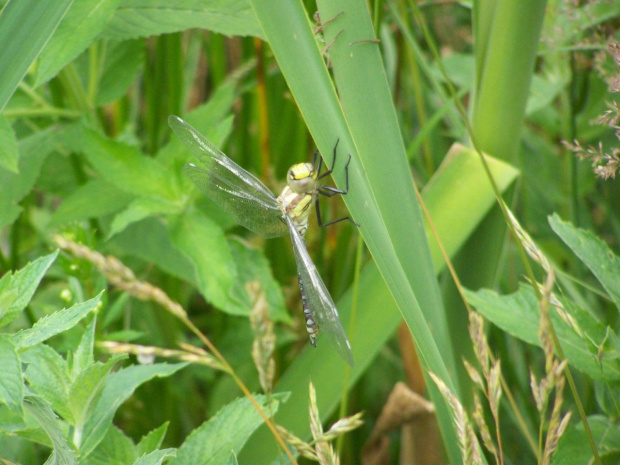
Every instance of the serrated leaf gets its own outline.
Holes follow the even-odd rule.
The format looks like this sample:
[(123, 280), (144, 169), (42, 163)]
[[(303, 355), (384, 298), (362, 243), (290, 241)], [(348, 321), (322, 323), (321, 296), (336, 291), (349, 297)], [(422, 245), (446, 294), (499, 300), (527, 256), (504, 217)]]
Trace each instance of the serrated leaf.
[(8, 120), (4, 116), (0, 114), (0, 168), (3, 168), (14, 173), (18, 173), (18, 160), (19, 156), (17, 140), (12, 127)]
[(94, 179), (81, 186), (70, 195), (62, 201), (59, 207), (55, 210), (50, 223), (50, 227), (57, 226), (72, 222), (77, 222), (93, 218), (96, 218), (117, 212), (127, 205), (134, 197), (134, 196), (119, 189), (115, 186), (102, 179)]
[[(247, 398), (240, 398), (225, 406), (213, 417), (192, 432), (178, 449), (176, 458), (171, 461), (169, 465), (227, 465), (232, 451), (238, 453), (243, 447), (250, 436), (263, 422), (262, 418)], [(258, 394), (255, 399), (264, 411), (268, 408), (266, 397)], [(278, 403), (272, 396), (274, 402), (269, 408), (269, 412), (273, 414), (277, 411)]]
[(39, 174), (42, 165), (46, 157), (55, 147), (55, 140), (57, 132), (54, 128), (51, 128), (20, 140), (18, 144), (19, 154), (18, 168), (19, 174), (14, 173), (4, 170), (0, 170), (0, 228), (13, 222), (22, 209), (16, 204), (31, 191)]
[(31, 262), (12, 276), (3, 278), (2, 293), (14, 293), (8, 302), (0, 298), (0, 327), (9, 323), (15, 319), (18, 315), (29, 303), (41, 280), (48, 269), (57, 257), (58, 250), (48, 255), (39, 258), (33, 262)]
[(120, 98), (126, 94), (144, 63), (144, 48), (145, 42), (142, 40), (128, 40), (120, 42), (111, 41), (107, 44), (106, 51), (106, 55), (102, 74), (99, 85), (97, 100), (97, 105), (106, 105)]
[(620, 261), (619, 257), (615, 255), (606, 243), (589, 231), (581, 229), (575, 228), (571, 223), (562, 221), (556, 213), (549, 218), (549, 223), (554, 231), (571, 249), (591, 271), (596, 277), (612, 299), (619, 312), (620, 310)]
[(246, 303), (247, 307), (247, 315), (249, 315), (252, 304), (248, 295), (246, 284), (256, 280), (260, 282), (261, 290), (265, 292), (270, 318), (275, 321), (289, 323), (291, 322), (291, 318), (286, 309), (281, 288), (273, 276), (269, 262), (261, 251), (249, 247), (239, 240), (233, 238), (228, 240), (231, 252), (238, 274), (232, 293), (241, 301)]
[(113, 424), (108, 430), (104, 437), (95, 450), (85, 458), (81, 458), (80, 465), (129, 465), (133, 463), (138, 456), (134, 443), (125, 433)]
[(176, 0), (173, 4), (168, 0), (125, 0), (114, 16), (103, 36), (117, 40), (163, 34), (186, 30), (192, 28), (206, 29), (227, 35), (255, 36), (262, 37), (261, 29), (248, 2), (244, 0)]
[(84, 153), (90, 162), (105, 180), (125, 192), (140, 197), (149, 197), (160, 200), (161, 202), (176, 203), (182, 197), (173, 178), (157, 160), (145, 156), (135, 147), (108, 138), (96, 131), (77, 123), (66, 133), (65, 142), (69, 149)]
[(167, 449), (157, 450), (143, 456), (136, 460), (133, 465), (161, 465), (166, 458), (176, 456), (176, 449), (172, 448)]
[(35, 418), (51, 440), (54, 449), (52, 454), (45, 464), (53, 465), (72, 465), (77, 463), (74, 451), (70, 446), (65, 439), (57, 417), (48, 404), (44, 400), (37, 396), (25, 396), (24, 406), (29, 413)]
[(185, 362), (177, 364), (160, 364), (131, 366), (120, 370), (110, 375), (101, 397), (93, 413), (86, 423), (83, 434), (83, 441), (81, 449), (82, 456), (87, 456), (102, 440), (111, 424), (116, 411), (126, 399), (130, 397), (138, 386), (155, 377), (168, 377), (187, 365)]
[(25, 376), (31, 389), (47, 401), (57, 413), (70, 422), (74, 421), (68, 405), (69, 387), (71, 382), (70, 378), (68, 365), (63, 357), (51, 347), (44, 344), (38, 344), (20, 355), (22, 360), (27, 365)]
[(121, 0), (78, 0), (73, 3), (41, 55), (37, 71), (36, 87), (50, 80), (65, 66), (81, 54), (96, 38), (112, 18)]
[[(602, 380), (620, 379), (620, 364), (617, 358), (604, 358), (599, 362), (597, 358), (597, 349), (592, 342), (599, 343), (603, 341), (606, 331), (604, 326), (593, 318), (589, 313), (572, 305), (564, 304), (565, 310), (577, 323), (587, 337), (582, 337), (569, 327), (552, 307), (550, 314), (551, 320), (559, 339), (566, 357), (571, 365), (596, 379)], [(540, 346), (538, 334), (540, 312), (538, 302), (532, 288), (528, 286), (521, 286), (519, 290), (511, 295), (503, 296), (486, 289), (475, 292), (467, 291), (466, 298), (484, 317), (500, 328), (512, 335), (530, 344)]]
[(65, 331), (73, 327), (82, 319), (95, 308), (101, 299), (103, 291), (95, 297), (89, 300), (46, 316), (37, 321), (32, 328), (21, 331), (12, 336), (12, 342), (20, 349), (24, 349), (35, 345), (55, 335)]
[(158, 216), (164, 214), (177, 214), (180, 210), (180, 205), (166, 203), (154, 198), (138, 198), (129, 204), (126, 209), (119, 213), (114, 219), (112, 223), (111, 228), (107, 236), (107, 240), (126, 229), (131, 224), (152, 216)]
[(95, 316), (82, 335), (81, 341), (73, 355), (71, 362), (71, 378), (74, 379), (79, 373), (83, 372), (86, 368), (94, 363), (94, 347), (95, 331), (97, 323), (97, 317)]
[(2, 372), (0, 379), (0, 404), (4, 404), (13, 412), (22, 414), (22, 403), (24, 396), (24, 385), (22, 376), (21, 363), (15, 347), (8, 335), (0, 335), (0, 365)]
[(206, 300), (225, 312), (236, 315), (247, 315), (249, 308), (231, 294), (236, 281), (238, 279), (232, 256), (222, 230), (207, 217), (194, 210), (170, 219), (170, 232), (172, 241), (178, 250), (194, 265), (196, 278), (199, 290)]
[(154, 430), (150, 432), (141, 439), (137, 446), (138, 455), (148, 454), (158, 449), (161, 445), (166, 434), (170, 422), (167, 421), (159, 427)]
[(69, 407), (73, 414), (74, 424), (77, 428), (81, 429), (94, 409), (101, 395), (110, 372), (116, 363), (128, 356), (124, 354), (119, 354), (108, 359), (105, 363), (97, 362), (89, 366), (77, 376), (70, 387), (69, 396)]

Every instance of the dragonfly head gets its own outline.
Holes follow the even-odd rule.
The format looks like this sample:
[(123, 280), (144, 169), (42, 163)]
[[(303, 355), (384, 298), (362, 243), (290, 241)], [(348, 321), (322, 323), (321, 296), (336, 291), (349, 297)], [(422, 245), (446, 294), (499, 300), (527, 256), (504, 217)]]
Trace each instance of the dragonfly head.
[(317, 174), (315, 167), (310, 163), (300, 163), (294, 165), (289, 169), (287, 177), (287, 183), (291, 190), (296, 193), (310, 193), (315, 189)]

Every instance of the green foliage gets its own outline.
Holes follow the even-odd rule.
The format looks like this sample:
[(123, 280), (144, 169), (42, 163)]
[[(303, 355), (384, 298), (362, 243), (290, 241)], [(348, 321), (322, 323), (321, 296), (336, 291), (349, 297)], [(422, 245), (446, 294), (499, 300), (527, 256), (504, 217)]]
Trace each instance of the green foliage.
[[(620, 48), (611, 47), (605, 60), (602, 36), (617, 37), (618, 2), (571, 2), (522, 0), (458, 2), (439, 5), (402, 0), (380, 2), (271, 0), (14, 0), (0, 3), (0, 337), (0, 461), (92, 465), (108, 464), (283, 463), (285, 448), (271, 422), (306, 441), (317, 428), (308, 415), (308, 381), (316, 385), (320, 422), (348, 415), (349, 406), (366, 411), (373, 426), (392, 386), (402, 378), (419, 381), (435, 406), (446, 462), (459, 463), (477, 448), (460, 447), (467, 427), (475, 429), (489, 463), (598, 463), (596, 448), (610, 464), (618, 457), (620, 284), (617, 181), (596, 179), (595, 174), (612, 176), (618, 168), (617, 104)], [(179, 115), (275, 192), (281, 192), (289, 165), (310, 159), (317, 146), (337, 186), (344, 188), (343, 168), (349, 157), (349, 195), (320, 203), (325, 219), (351, 215), (359, 227), (344, 222), (318, 233), (312, 217), (306, 246), (335, 301), (353, 350), (355, 368), (350, 372), (324, 340), (309, 348), (300, 309), (294, 259), (287, 238), (264, 241), (239, 227), (225, 211), (197, 191), (182, 169), (192, 157), (167, 125), (169, 115)], [(275, 323), (274, 391), (250, 397), (260, 387), (252, 355), (273, 340), (256, 341), (249, 322), (261, 310)], [(502, 195), (533, 240), (520, 233), (508, 242), (496, 195)], [(342, 463), (358, 463), (370, 426), (338, 446)], [(460, 292), (491, 325), (476, 333)], [(519, 245), (550, 266), (531, 271)], [(445, 258), (452, 260), (461, 284), (452, 285)], [(421, 369), (413, 362), (408, 337), (414, 341)], [(340, 154), (333, 168), (331, 153), (337, 139)], [(430, 225), (413, 185), (419, 186)], [(582, 164), (561, 141), (570, 141)], [(311, 23), (318, 8), (321, 25)]]

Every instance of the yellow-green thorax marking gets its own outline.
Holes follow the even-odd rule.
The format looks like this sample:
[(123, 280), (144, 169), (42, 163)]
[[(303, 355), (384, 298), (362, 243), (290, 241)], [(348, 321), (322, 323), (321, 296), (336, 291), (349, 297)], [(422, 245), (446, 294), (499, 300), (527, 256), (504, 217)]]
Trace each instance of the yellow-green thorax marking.
[(290, 217), (298, 232), (303, 239), (307, 231), (309, 218), (313, 208), (315, 199), (318, 194), (317, 181), (317, 172), (313, 164), (309, 163), (300, 163), (292, 166), (289, 170), (287, 176), (287, 185), (283, 190), (277, 200), (284, 214)]

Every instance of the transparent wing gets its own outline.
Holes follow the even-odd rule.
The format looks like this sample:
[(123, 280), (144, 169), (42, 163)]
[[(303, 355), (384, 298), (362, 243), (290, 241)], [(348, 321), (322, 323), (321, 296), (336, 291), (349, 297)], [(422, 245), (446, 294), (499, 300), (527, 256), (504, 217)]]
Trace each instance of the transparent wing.
[(170, 116), (168, 121), (171, 128), (199, 162), (184, 165), (184, 172), (205, 195), (214, 201), (232, 216), (241, 225), (263, 237), (268, 238), (281, 236), (286, 233), (287, 227), (281, 218), (282, 213), (274, 195), (260, 180), (242, 168), (225, 155), (201, 134), (181, 118), (174, 116)]
[(307, 251), (304, 241), (297, 231), (290, 217), (286, 216), (286, 221), (288, 225), (298, 271), (308, 304), (318, 325), (319, 335), (324, 334), (340, 356), (353, 368), (354, 362), (350, 344), (340, 321), (337, 309), (318, 272)]

